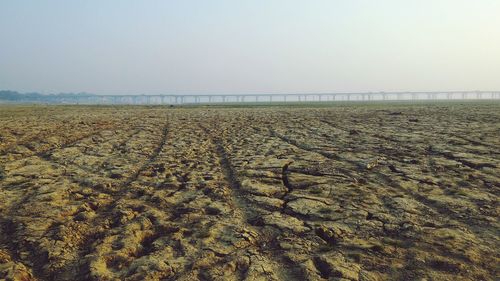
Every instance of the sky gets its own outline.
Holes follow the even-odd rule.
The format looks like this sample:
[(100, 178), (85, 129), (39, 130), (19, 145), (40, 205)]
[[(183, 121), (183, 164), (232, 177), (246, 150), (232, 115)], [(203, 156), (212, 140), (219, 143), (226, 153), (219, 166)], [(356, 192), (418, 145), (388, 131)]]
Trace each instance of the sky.
[(85, 92), (100, 94), (287, 93), (398, 91), (500, 90), (500, 0), (237, 0), (106, 0), (1, 0), (0, 5), (0, 89), (42, 93)]

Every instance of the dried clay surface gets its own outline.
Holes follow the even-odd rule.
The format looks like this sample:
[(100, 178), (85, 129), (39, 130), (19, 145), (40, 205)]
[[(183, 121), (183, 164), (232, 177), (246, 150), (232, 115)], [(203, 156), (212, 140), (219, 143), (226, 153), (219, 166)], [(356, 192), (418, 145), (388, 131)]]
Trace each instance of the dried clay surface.
[(238, 108), (204, 107), (182, 108), (157, 107), (0, 106), (0, 279), (11, 280), (287, 280), (499, 280), (500, 104), (456, 103), (411, 105), (397, 104)]

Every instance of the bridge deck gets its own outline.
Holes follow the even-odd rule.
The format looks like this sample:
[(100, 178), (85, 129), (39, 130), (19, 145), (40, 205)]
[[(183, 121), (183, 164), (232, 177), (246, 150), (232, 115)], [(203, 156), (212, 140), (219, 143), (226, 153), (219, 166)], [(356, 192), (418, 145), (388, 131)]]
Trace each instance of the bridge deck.
[(354, 93), (319, 93), (297, 94), (244, 94), (240, 95), (230, 94), (192, 95), (194, 94), (184, 95), (106, 95), (78, 96), (66, 98), (62, 98), (58, 101), (62, 103), (79, 104), (195, 104), (218, 103), (239, 103), (262, 102), (302, 102), (363, 101), (367, 102), (372, 101), (396, 101), (429, 100), (473, 100), (500, 99), (500, 91), (459, 91), (439, 92), (435, 91), (433, 92), (376, 92)]

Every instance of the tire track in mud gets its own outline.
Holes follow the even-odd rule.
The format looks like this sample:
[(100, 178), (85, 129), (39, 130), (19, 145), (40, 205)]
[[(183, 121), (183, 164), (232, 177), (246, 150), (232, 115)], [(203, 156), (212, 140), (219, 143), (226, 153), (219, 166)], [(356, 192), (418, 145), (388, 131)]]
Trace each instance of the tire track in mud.
[[(73, 162), (63, 163), (58, 162), (57, 160), (53, 159), (52, 154), (48, 154), (50, 155), (45, 155), (43, 159), (50, 163), (54, 164), (64, 169), (66, 169), (71, 165), (89, 174), (97, 174), (95, 173), (99, 171), (91, 170), (90, 168), (77, 164)], [(137, 130), (132, 131), (132, 133), (128, 133), (128, 136), (119, 144), (113, 147), (113, 152), (120, 149), (125, 145), (135, 136), (142, 130), (138, 129), (135, 129)], [(106, 157), (103, 159), (103, 163), (104, 163), (111, 159), (115, 157), (115, 155), (110, 155), (112, 156)], [(82, 151), (81, 155), (86, 156), (87, 156), (86, 151)], [(112, 177), (110, 176), (106, 176), (102, 175), (107, 178), (112, 179)], [(94, 135), (90, 137), (94, 137), (96, 135)], [(99, 145), (101, 144), (103, 143), (99, 143)], [(75, 145), (76, 143), (72, 144)], [(99, 176), (101, 176), (101, 175), (100, 173)], [(81, 141), (85, 139), (80, 140)], [(110, 136), (113, 137), (115, 136)], [(60, 148), (63, 149), (65, 148)], [(131, 159), (126, 159), (129, 160)]]
[[(459, 157), (454, 156), (452, 152), (446, 151), (446, 152), (435, 150), (430, 145), (427, 149), (421, 149), (420, 154), (424, 153), (427, 155), (428, 159), (433, 156), (441, 156), (445, 158), (459, 163), (464, 167), (470, 168), (475, 171), (481, 171), (485, 174), (492, 176), (496, 175), (493, 171), (488, 170), (486, 171), (480, 169), (485, 168), (496, 168), (499, 167), (489, 162), (481, 163), (475, 163)], [(411, 153), (415, 153), (415, 148), (406, 142), (386, 136), (378, 134), (369, 134), (368, 136), (372, 138), (391, 142), (400, 149), (401, 147), (405, 148), (402, 152), (397, 150), (390, 154), (385, 148), (380, 152), (376, 152), (379, 154), (386, 155), (390, 157), (402, 156), (399, 154), (407, 153), (412, 157), (416, 157)], [(429, 184), (429, 182), (424, 179), (412, 176), (408, 173), (398, 169), (393, 164), (389, 164), (388, 166), (392, 172), (393, 172), (404, 178), (416, 181), (417, 182), (425, 184)], [(326, 123), (329, 127), (342, 130), (348, 133), (346, 129), (341, 128), (329, 121), (320, 119), (320, 122)], [(313, 130), (303, 125), (303, 128), (311, 132), (315, 136), (322, 137), (327, 140), (331, 140), (328, 137), (318, 134), (317, 130)], [(492, 191), (488, 189), (482, 188), (482, 192), (498, 196), (496, 190)], [(390, 158), (390, 160), (398, 165), (404, 165), (408, 163), (402, 164), (401, 159)], [(430, 169), (434, 176), (438, 178), (442, 176), (432, 169)], [(498, 182), (493, 181), (492, 184), (498, 186)], [(471, 203), (476, 204), (476, 202), (467, 198)], [(342, 158), (341, 161), (345, 161), (348, 159)], [(435, 185), (440, 188), (443, 189), (440, 185)], [(455, 171), (456, 173), (460, 173), (462, 171)], [(362, 150), (365, 152), (366, 148)], [(493, 160), (488, 158), (489, 161)], [(367, 133), (363, 131), (362, 133)]]
[[(467, 137), (456, 134), (448, 134), (450, 135), (457, 138), (461, 139), (470, 143), (474, 145), (483, 146), (490, 148), (490, 152), (493, 154), (500, 154), (500, 150), (498, 150), (499, 146), (494, 144), (483, 142), (485, 141), (480, 141), (471, 139)], [(441, 134), (445, 134), (444, 132), (440, 132)]]
[[(358, 162), (346, 159), (345, 158), (335, 154), (316, 149), (305, 143), (297, 141), (289, 137), (283, 135), (279, 133), (272, 129), (268, 129), (268, 135), (279, 139), (284, 142), (301, 150), (320, 155), (327, 159), (332, 160), (340, 161), (349, 163), (354, 168), (361, 168)], [(348, 175), (351, 176), (353, 175)]]
[[(428, 159), (433, 156), (441, 156), (449, 160), (452, 160), (460, 163), (465, 167), (467, 167), (475, 171), (481, 171), (482, 167), (492, 168), (496, 168), (498, 167), (490, 163), (473, 163), (459, 157), (454, 156), (452, 152), (448, 152), (438, 151), (430, 147), (421, 152), (427, 154)], [(404, 147), (405, 151), (403, 152), (398, 152), (398, 154), (403, 153), (410, 153), (415, 152), (415, 148), (406, 142), (386, 136), (372, 133), (369, 137), (390, 142), (400, 147)], [(424, 179), (415, 177), (394, 167), (391, 163), (388, 167), (398, 176), (425, 184), (430, 184)], [(348, 133), (346, 129), (340, 127), (330, 121), (320, 119), (320, 121), (335, 129), (340, 129)], [(494, 196), (498, 196), (497, 189), (493, 191), (482, 187), (481, 191), (490, 194)], [(390, 160), (401, 166), (401, 160), (391, 158)], [(433, 175), (438, 178), (442, 176), (432, 169), (430, 169)], [(304, 126), (304, 128), (312, 132), (316, 136), (318, 136), (317, 132), (312, 130), (309, 128)], [(490, 175), (494, 175), (494, 171), (486, 171), (483, 173)], [(478, 203), (468, 198), (466, 199), (473, 204)], [(387, 154), (388, 151), (384, 150), (379, 154)], [(442, 186), (431, 183), (434, 185), (443, 190)], [(389, 154), (390, 157), (395, 155)], [(461, 171), (455, 171), (458, 173)]]
[(16, 225), (14, 221), (10, 219), (6, 219), (3, 215), (0, 219), (0, 250), (7, 252), (8, 256), (13, 262), (22, 264), (29, 270), (30, 276), (35, 280), (42, 280), (38, 271), (34, 270), (34, 268), (24, 263), (20, 256), (16, 250), (17, 248), (14, 241), (16, 241)]
[[(436, 132), (432, 135), (438, 135), (452, 137), (460, 139), (469, 143), (478, 146), (483, 146), (489, 148), (489, 153), (492, 154), (499, 155), (500, 153), (498, 149), (498, 145), (488, 143), (481, 141), (474, 140), (467, 137), (462, 136), (457, 133), (451, 133), (444, 130), (442, 131)], [(402, 146), (409, 151), (414, 150), (411, 143), (406, 142), (395, 139), (389, 136), (385, 136), (380, 134), (369, 133), (369, 137), (386, 141), (389, 141), (395, 143), (399, 146)], [(347, 133), (349, 133), (348, 129), (340, 127), (339, 125), (327, 120), (323, 119), (318, 119), (321, 123), (325, 124), (334, 129), (341, 130)], [(427, 137), (427, 135), (419, 135), (422, 137)], [(368, 132), (364, 131), (362, 132), (366, 134)], [(416, 134), (416, 132), (412, 132), (410, 133)]]
[[(89, 269), (84, 263), (82, 268), (81, 258), (92, 251), (93, 244), (103, 237), (105, 237), (105, 232), (97, 232), (86, 235), (79, 240), (81, 244), (74, 249), (78, 253), (75, 260), (68, 260), (67, 264), (57, 272), (45, 272), (43, 267), (47, 262), (47, 257), (36, 253), (40, 251), (36, 250), (37, 245), (34, 245), (35, 248), (29, 251), (35, 254), (29, 260), (33, 265), (32, 270), (34, 275), (39, 280), (53, 280), (61, 274), (69, 270), (78, 270), (78, 276), (88, 276)], [(114, 192), (106, 192), (112, 196), (112, 201), (106, 205), (102, 206), (95, 210), (96, 214), (91, 223), (97, 226), (107, 223), (106, 222), (118, 202), (123, 199), (129, 194), (133, 194), (135, 192), (126, 188), (135, 181), (136, 181), (140, 174), (154, 162), (165, 145), (167, 140), (168, 128), (168, 123), (162, 128), (161, 138), (158, 145), (141, 166), (134, 173), (119, 184), (118, 189)], [(22, 201), (15, 205), (23, 204), (36, 194), (36, 189), (31, 192), (24, 195)], [(11, 248), (17, 249), (21, 248), (13, 241)], [(44, 237), (53, 230), (49, 228), (42, 237)], [(13, 231), (12, 238), (20, 235)], [(10, 210), (16, 210), (16, 207), (11, 207)], [(13, 213), (7, 217), (15, 217)], [(46, 156), (50, 158), (50, 153)], [(94, 134), (86, 138), (96, 135), (97, 134)], [(77, 143), (77, 141), (71, 143)]]
[[(481, 226), (481, 223), (467, 219), (467, 217), (453, 211), (450, 207), (439, 202), (431, 199), (425, 196), (412, 191), (399, 185), (397, 181), (393, 181), (390, 177), (383, 173), (372, 169), (369, 173), (384, 179), (377, 182), (382, 182), (391, 189), (395, 190), (397, 192), (401, 192), (410, 198), (415, 200), (429, 209), (449, 219), (439, 220), (445, 225), (449, 225), (447, 220), (451, 219), (452, 228), (461, 228), (474, 235), (480, 245), (488, 245), (493, 248), (497, 240), (498, 235), (491, 231), (492, 224)], [(329, 153), (317, 153), (318, 151), (312, 146), (295, 140), (288, 137), (285, 137), (280, 139), (297, 148), (322, 155), (327, 158), (329, 158)], [(445, 252), (448, 251), (448, 255), (451, 255), (463, 261), (471, 262), (466, 256), (453, 252), (449, 252), (449, 249), (444, 248)], [(353, 167), (357, 165), (357, 161), (351, 161), (342, 157), (338, 160), (347, 163), (351, 163)], [(398, 176), (404, 178), (404, 174)], [(428, 243), (427, 241), (419, 241), (421, 242)]]
[[(56, 137), (60, 137), (74, 130), (91, 129), (87, 131), (92, 131), (91, 127), (76, 128), (71, 125), (80, 125), (84, 123), (76, 123), (74, 124), (60, 124), (56, 126), (45, 131), (41, 131), (25, 138), (25, 139), (17, 141), (12, 143), (7, 146), (0, 149), (0, 155), (10, 153), (14, 151), (17, 146), (25, 146), (37, 140), (44, 138)], [(42, 153), (51, 149), (56, 149), (59, 147), (53, 147), (39, 151), (30, 149), (34, 156), (38, 153)], [(115, 124), (113, 123), (105, 123), (103, 124), (92, 124), (94, 125), (107, 127), (114, 128)], [(34, 128), (31, 128), (36, 130), (38, 127)]]
[[(479, 221), (467, 219), (467, 216), (464, 216), (459, 213), (453, 211), (449, 206), (413, 191), (403, 187), (396, 181), (395, 181), (389, 176), (384, 173), (372, 170), (371, 173), (380, 179), (376, 181), (382, 182), (389, 188), (397, 192), (400, 192), (422, 204), (431, 210), (447, 218), (446, 220), (442, 221), (442, 225), (450, 225), (452, 229), (458, 227), (464, 229), (465, 229), (469, 232), (474, 234), (475, 238), (484, 245), (490, 245), (494, 248), (494, 243), (489, 243), (493, 241), (498, 241), (497, 237), (498, 235), (491, 231), (491, 226), (485, 225)], [(402, 179), (409, 179), (414, 180), (417, 182), (424, 182), (420, 179), (412, 177), (403, 172), (400, 172), (395, 176)], [(471, 261), (462, 255), (456, 253), (448, 252), (448, 255), (452, 255), (457, 257), (463, 261)], [(447, 222), (451, 218), (451, 225)], [(449, 251), (445, 247), (444, 251)], [(347, 159), (341, 161), (348, 161)]]
[[(477, 164), (453, 155), (453, 153), (446, 151), (447, 152), (433, 150), (432, 148), (428, 148), (425, 152), (431, 155), (439, 155), (449, 160), (452, 160), (460, 163), (464, 166), (468, 167), (474, 170), (479, 170), (484, 167), (491, 168), (497, 168), (497, 165), (489, 163), (481, 163)], [(377, 134), (370, 133), (369, 137), (376, 139), (379, 139), (392, 142), (401, 147), (402, 146), (409, 151), (413, 151), (415, 150), (411, 145), (406, 142), (390, 137)], [(339, 129), (339, 127), (335, 125), (331, 122), (326, 120), (319, 120), (324, 123), (335, 129)], [(412, 177), (403, 172), (399, 172), (407, 178), (417, 181), (421, 181), (421, 179), (415, 178)], [(303, 127), (311, 132), (315, 135), (318, 136), (317, 130), (312, 130), (304, 125)], [(340, 157), (339, 161), (349, 161), (347, 159)], [(459, 137), (471, 142), (474, 141), (464, 137)], [(390, 159), (394, 161), (398, 162), (400, 160)], [(342, 130), (347, 131), (346, 129), (340, 128)], [(301, 148), (305, 147), (303, 144)], [(392, 167), (391, 170), (395, 170)], [(436, 177), (440, 177), (437, 174)], [(451, 135), (457, 137), (459, 136)], [(323, 155), (327, 157), (327, 155)]]
[[(122, 185), (123, 186), (127, 186), (131, 184), (133, 182), (137, 180), (141, 173), (153, 163), (156, 161), (161, 151), (162, 151), (166, 144), (169, 130), (169, 126), (168, 124), (163, 126), (161, 137), (159, 144), (153, 152), (148, 158), (133, 175), (126, 180)], [(127, 189), (126, 192), (128, 191)]]
[[(214, 136), (210, 129), (203, 127), (202, 128), (210, 138), (215, 146), (216, 152), (224, 174), (224, 177), (230, 188), (231, 192), (231, 196), (234, 202), (234, 206), (241, 212), (243, 219), (241, 223), (245, 225), (249, 228), (258, 233), (258, 239), (263, 237), (263, 234), (259, 226), (251, 224), (250, 221), (257, 219), (251, 210), (257, 208), (245, 198), (245, 194), (241, 190), (241, 183), (238, 181), (237, 174), (229, 159), (226, 149), (224, 147), (222, 139), (218, 136)], [(296, 265), (283, 256), (282, 251), (275, 246), (255, 245), (259, 253), (263, 256), (277, 263), (278, 268), (274, 269), (281, 280), (305, 280), (305, 277)], [(283, 168), (283, 180), (286, 180), (286, 168)]]
[[(386, 175), (378, 171), (371, 170), (370, 172), (381, 179), (391, 187), (409, 196), (424, 205), (442, 215), (459, 223), (483, 241), (492, 241), (496, 240), (495, 235), (485, 235), (487, 229), (477, 229), (478, 227), (482, 228), (483, 227), (479, 224), (466, 219), (452, 211), (450, 208), (424, 196), (411, 191), (403, 187), (396, 183)], [(271, 130), (271, 136), (277, 137), (283, 141), (300, 149), (319, 154), (327, 158), (348, 163), (359, 167), (359, 163), (337, 156), (332, 157), (330, 153), (321, 153), (317, 150), (312, 148), (305, 144), (279, 134)]]
[(435, 200), (426, 197), (403, 187), (393, 180), (388, 176), (382, 173), (376, 173), (376, 176), (380, 179), (390, 187), (394, 189), (402, 192), (406, 195), (412, 198), (431, 209), (444, 216), (459, 223), (468, 230), (475, 235), (478, 239), (483, 240), (483, 243), (490, 241), (498, 240), (497, 236), (488, 232), (489, 228), (485, 228), (483, 224), (477, 221), (473, 220), (467, 220), (467, 218), (462, 215), (458, 214), (452, 210), (447, 206)]
[[(339, 126), (339, 125), (327, 120), (319, 119), (318, 122), (325, 124), (330, 128), (335, 130), (339, 130), (343, 131), (347, 135), (355, 135), (362, 134), (363, 139), (367, 137), (388, 142), (397, 146), (399, 149), (404, 148), (406, 153), (415, 151), (415, 147), (411, 147), (406, 141), (402, 141), (391, 136), (383, 135), (379, 133), (371, 133), (357, 129), (352, 129), (350, 130)], [(382, 149), (378, 148), (373, 148), (367, 149), (366, 147), (362, 147), (358, 152), (368, 152), (372, 154), (374, 149), (376, 154), (381, 154), (386, 155), (389, 151), (393, 152), (393, 148), (388, 148), (384, 145)], [(314, 130), (304, 125), (303, 129), (307, 130), (315, 136), (322, 138), (327, 141), (331, 141), (331, 137), (319, 133), (317, 129)], [(356, 148), (359, 148), (360, 144), (359, 141), (355, 141)], [(400, 162), (396, 159), (395, 159), (391, 159), (391, 160)], [(340, 161), (345, 161), (343, 157)], [(401, 153), (399, 150), (395, 153)], [(389, 156), (394, 156), (393, 154), (389, 154)]]
[(64, 125), (59, 125), (54, 128), (51, 128), (51, 130), (42, 132), (39, 132), (26, 138), (22, 140), (16, 141), (0, 149), (0, 154), (5, 154), (14, 151), (17, 146), (25, 146), (31, 142), (41, 138), (45, 138), (53, 136), (57, 136), (61, 134), (53, 134), (60, 131), (58, 130), (64, 127)]
[[(21, 161), (28, 158), (36, 156), (43, 160), (64, 170), (68, 169), (63, 163), (59, 163), (52, 159), (52, 153), (65, 148), (71, 147), (83, 140), (96, 136), (109, 129), (107, 129), (103, 129), (87, 135), (70, 142), (69, 142), (63, 146), (55, 148), (52, 148), (46, 151), (38, 153), (34, 155), (28, 156), (24, 158), (13, 160), (16, 161)], [(24, 205), (33, 196), (37, 194), (35, 190), (30, 191), (29, 189), (23, 189), (23, 194), (18, 196), (21, 198), (18, 202), (13, 203), (13, 207), (9, 207), (9, 209), (15, 210), (19, 207)], [(60, 177), (67, 178), (72, 182), (82, 187), (86, 185), (84, 182), (73, 179), (69, 175), (61, 174)], [(90, 171), (83, 168), (81, 169), (90, 173), (94, 173), (94, 171)], [(0, 183), (1, 185), (1, 178)]]
[[(47, 277), (42, 267), (47, 262), (44, 262), (47, 258), (42, 249), (37, 249), (38, 245), (35, 244), (31, 245), (27, 244), (21, 247), (19, 243), (24, 242), (18, 240), (20, 235), (16, 232), (20, 231), (15, 220), (18, 215), (15, 213), (33, 198), (38, 195), (36, 188), (20, 187), (22, 194), (15, 196), (21, 198), (16, 202), (12, 202), (6, 210), (8, 212), (1, 215), (0, 224), (2, 232), (2, 236), (0, 242), (8, 252), (15, 262), (22, 262), (27, 261), (26, 265), (35, 279), (42, 280)], [(115, 123), (107, 123), (100, 125), (98, 129), (91, 130), (77, 138), (68, 139), (60, 145), (51, 145), (49, 148), (38, 151), (30, 151), (30, 155), (25, 155), (19, 158), (8, 161), (5, 164), (15, 161), (21, 161), (33, 157), (38, 157), (43, 160), (47, 161), (52, 165), (62, 166), (50, 159), (52, 153), (65, 148), (73, 146), (81, 141), (98, 135), (107, 130), (115, 129)], [(33, 136), (21, 144), (16, 142), (14, 146), (22, 145), (42, 136), (50, 135), (50, 132), (42, 132)], [(23, 248), (33, 254), (27, 259), (21, 259), (18, 252)], [(51, 230), (50, 226), (40, 238), (44, 238)], [(2, 154), (9, 153), (9, 149), (2, 151)], [(51, 132), (57, 131), (60, 126)], [(58, 175), (64, 177), (66, 175)]]
[[(42, 262), (45, 261), (44, 255), (40, 253), (32, 253), (32, 254), (27, 262), (20, 257), (19, 251), (21, 248), (19, 245), (19, 234), (16, 232), (19, 225), (13, 217), (15, 217), (14, 212), (29, 201), (30, 198), (37, 194), (35, 190), (27, 190), (22, 196), (20, 202), (14, 204), (14, 207), (9, 207), (10, 211), (5, 214), (2, 214), (0, 218), (0, 233), (2, 237), (0, 237), (0, 245), (6, 250), (13, 261), (18, 262), (26, 266), (31, 273), (34, 280), (44, 280), (44, 275), (41, 269)], [(38, 261), (43, 261), (39, 263)]]
[[(161, 138), (159, 143), (156, 148), (153, 152), (144, 163), (140, 166), (138, 170), (122, 182), (119, 186), (116, 192), (111, 193), (114, 197), (107, 207), (103, 207), (105, 209), (95, 213), (97, 213), (97, 215), (93, 221), (97, 226), (99, 221), (107, 219), (109, 214), (112, 214), (113, 209), (114, 209), (119, 201), (125, 199), (127, 195), (133, 195), (135, 191), (127, 188), (134, 182), (137, 181), (141, 173), (148, 168), (151, 164), (155, 162), (161, 152), (166, 144), (169, 130), (168, 122), (163, 128)], [(105, 233), (98, 233), (89, 238), (91, 239), (86, 242), (86, 246), (81, 249), (82, 254), (77, 256), (84, 256), (92, 252), (92, 248), (93, 244), (97, 242), (101, 237), (105, 237)], [(83, 269), (82, 276), (86, 276), (90, 273), (88, 268)]]
[(107, 130), (109, 130), (113, 128), (114, 127), (105, 127), (107, 128), (103, 128), (96, 130), (91, 131), (91, 132), (81, 136), (75, 139), (73, 139), (61, 145), (42, 150), (37, 152), (31, 151), (33, 153), (28, 155), (24, 155), (11, 161), (5, 162), (7, 163), (15, 161), (18, 161), (25, 160), (32, 157), (39, 157), (43, 159), (51, 158), (50, 157), (50, 155), (55, 152), (55, 151), (74, 146), (76, 144), (81, 141), (91, 137), (96, 136)]

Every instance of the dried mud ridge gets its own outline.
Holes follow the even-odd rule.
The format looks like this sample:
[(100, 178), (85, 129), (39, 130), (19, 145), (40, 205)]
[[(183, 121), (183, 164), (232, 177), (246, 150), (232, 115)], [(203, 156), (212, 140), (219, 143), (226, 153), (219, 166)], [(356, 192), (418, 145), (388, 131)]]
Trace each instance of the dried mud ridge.
[(0, 280), (353, 280), (499, 280), (499, 269), (500, 121), (500, 104), (462, 104), (407, 107), (403, 105), (341, 106), (329, 108), (230, 108), (94, 107), (2, 107), (0, 111)]

